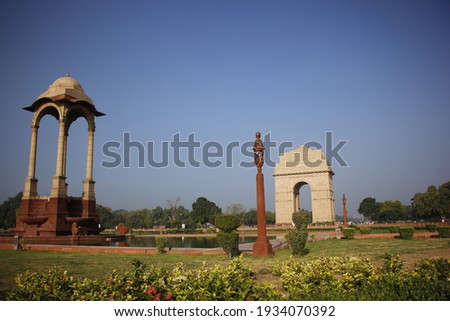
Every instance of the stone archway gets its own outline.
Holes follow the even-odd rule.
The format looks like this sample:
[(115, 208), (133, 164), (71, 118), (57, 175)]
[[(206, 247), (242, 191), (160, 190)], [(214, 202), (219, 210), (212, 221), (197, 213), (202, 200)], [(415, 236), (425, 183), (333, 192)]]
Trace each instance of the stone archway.
[[(306, 187), (310, 185), (308, 183), (304, 181), (300, 181), (295, 185), (293, 189), (294, 197), (294, 206), (293, 210), (294, 212), (302, 209), (306, 209), (306, 208), (301, 200), (301, 195), (305, 193), (300, 191), (306, 189), (302, 187)], [(311, 193), (309, 193), (311, 198), (312, 199)]]
[(310, 187), (311, 191), (312, 223), (327, 222), (335, 222), (334, 199), (334, 194), (332, 184), (332, 177), (334, 174), (322, 151), (305, 146), (301, 146), (293, 150), (280, 156), (280, 160), (276, 167), (273, 175), (275, 179), (275, 198), (276, 224), (292, 224), (292, 214), (300, 208), (299, 192), (301, 187), (307, 183)]

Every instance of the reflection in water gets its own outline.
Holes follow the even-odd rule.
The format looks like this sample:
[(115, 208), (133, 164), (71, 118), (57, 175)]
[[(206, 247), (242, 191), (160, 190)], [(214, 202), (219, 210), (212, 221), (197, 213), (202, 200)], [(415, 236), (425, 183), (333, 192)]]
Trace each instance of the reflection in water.
[[(168, 240), (167, 247), (171, 246), (173, 248), (215, 248), (220, 247), (215, 237), (167, 237)], [(110, 246), (135, 247), (156, 247), (156, 236), (130, 236), (132, 237), (127, 237), (125, 241), (118, 242), (114, 242), (110, 243)], [(255, 242), (257, 236), (239, 236), (239, 244), (250, 243)], [(275, 239), (275, 236), (269, 236), (268, 239)]]

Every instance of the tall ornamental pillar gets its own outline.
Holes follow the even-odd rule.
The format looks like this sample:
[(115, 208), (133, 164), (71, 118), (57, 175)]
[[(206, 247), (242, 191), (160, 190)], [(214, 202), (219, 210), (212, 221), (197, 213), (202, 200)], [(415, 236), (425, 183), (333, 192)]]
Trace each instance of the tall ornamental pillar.
[(33, 124), (32, 129), (30, 149), (29, 160), (28, 175), (25, 181), (25, 185), (23, 195), (23, 197), (28, 198), (34, 197), (38, 195), (37, 192), (37, 180), (35, 176), (36, 164), (37, 142), (38, 131), (39, 125)]
[(254, 160), (257, 167), (256, 182), (257, 212), (257, 239), (253, 246), (253, 256), (269, 256), (273, 255), (272, 246), (267, 237), (266, 226), (265, 200), (264, 181), (264, 176), (262, 172), (262, 167), (264, 163), (264, 149), (263, 143), (260, 137), (261, 136), (260, 132), (256, 132), (256, 138), (253, 150), (254, 150)]
[(53, 178), (51, 197), (67, 197), (66, 177), (64, 175), (64, 164), (66, 157), (65, 153), (66, 149), (67, 142), (66, 129), (66, 121), (63, 117), (59, 122), (58, 148), (57, 151), (56, 172)]
[(93, 163), (94, 141), (94, 136), (95, 128), (93, 127), (88, 129), (88, 143), (86, 163), (86, 176), (84, 182), (84, 186), (83, 199), (90, 200), (95, 199), (95, 195), (94, 188), (95, 181), (93, 179)]

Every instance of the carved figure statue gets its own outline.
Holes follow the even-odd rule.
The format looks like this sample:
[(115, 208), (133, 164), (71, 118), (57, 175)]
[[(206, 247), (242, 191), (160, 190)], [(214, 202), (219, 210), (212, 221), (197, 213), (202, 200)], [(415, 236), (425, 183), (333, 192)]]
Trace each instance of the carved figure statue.
[(264, 152), (265, 148), (261, 139), (261, 134), (262, 133), (258, 132), (256, 134), (256, 139), (254, 145), (253, 152), (254, 150), (254, 158), (255, 164), (258, 168), (262, 168), (262, 167), (264, 163)]

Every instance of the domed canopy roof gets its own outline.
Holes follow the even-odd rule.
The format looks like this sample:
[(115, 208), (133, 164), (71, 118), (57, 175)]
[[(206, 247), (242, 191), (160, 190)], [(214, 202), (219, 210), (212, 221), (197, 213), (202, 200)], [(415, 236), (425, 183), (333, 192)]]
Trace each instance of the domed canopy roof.
[(46, 100), (57, 101), (64, 100), (69, 101), (72, 103), (81, 103), (86, 106), (93, 110), (96, 116), (101, 116), (105, 114), (97, 111), (91, 98), (87, 96), (79, 82), (70, 76), (69, 72), (66, 76), (57, 79), (50, 85), (46, 91), (42, 93), (32, 105), (23, 109), (25, 109), (33, 112), (42, 101)]
[(78, 101), (84, 101), (88, 102), (93, 105), (93, 101), (90, 97), (86, 95), (82, 87), (78, 81), (71, 77), (68, 73), (66, 76), (58, 78), (51, 84), (47, 90), (38, 97), (38, 100), (42, 98), (51, 98), (63, 95), (66, 95), (71, 97)]

